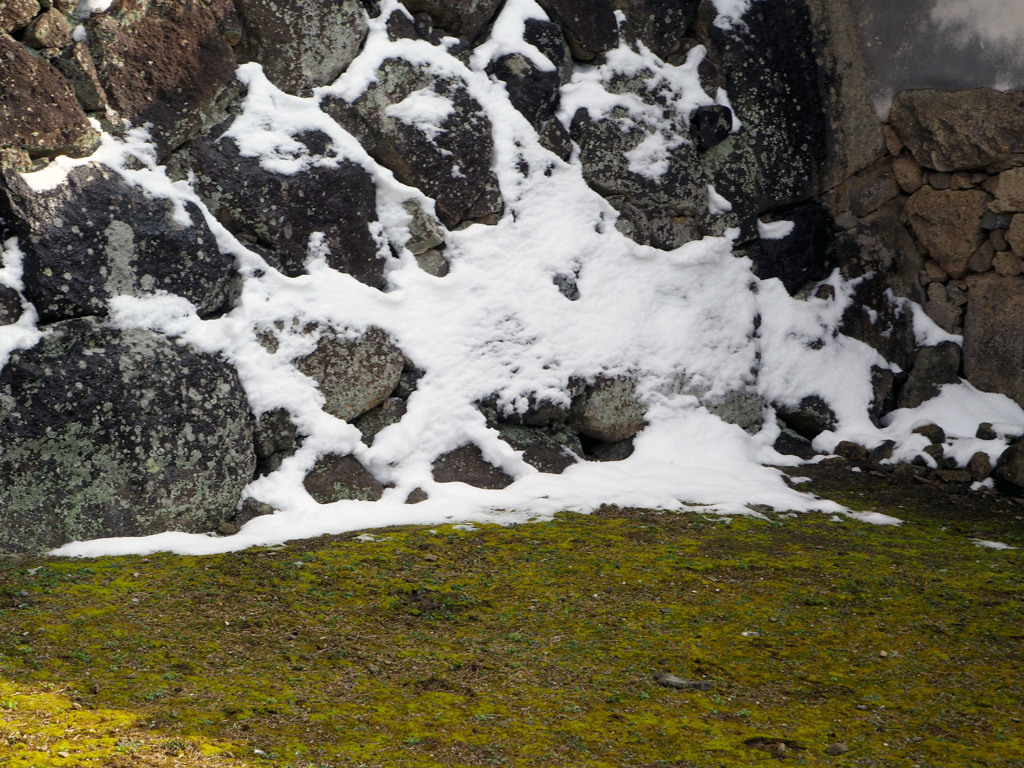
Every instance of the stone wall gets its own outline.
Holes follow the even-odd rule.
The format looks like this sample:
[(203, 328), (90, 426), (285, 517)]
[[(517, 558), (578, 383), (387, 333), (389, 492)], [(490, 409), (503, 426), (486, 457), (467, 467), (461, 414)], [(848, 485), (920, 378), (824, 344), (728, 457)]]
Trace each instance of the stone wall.
[[(0, 324), (23, 324), (34, 311), (43, 341), (13, 353), (0, 372), (0, 549), (39, 550), (77, 538), (179, 530), (229, 532), (272, 507), (240, 496), (251, 480), (279, 469), (306, 437), (287, 408), (253, 413), (236, 373), (224, 360), (150, 331), (105, 326), (112, 298), (161, 292), (187, 299), (201, 318), (220, 318), (238, 302), (241, 278), (198, 206), (137, 189), (99, 162), (81, 164), (56, 186), (35, 190), (20, 176), (61, 156), (88, 157), (104, 132), (123, 136), (129, 126), (148, 124), (158, 163), (192, 187), (214, 220), (286, 278), (305, 276), (311, 251), (372, 290), (385, 290), (390, 257), (380, 246), (376, 182), (363, 166), (341, 158), (325, 133), (312, 130), (290, 137), (310, 167), (296, 175), (268, 171), (224, 134), (238, 117), (245, 86), (235, 76), (237, 65), (256, 60), (276, 86), (298, 96), (332, 81), (351, 64), (381, 6), (375, 2), (283, 0), (115, 0), (107, 10), (80, 19), (68, 0), (15, 0), (0, 9), (0, 241), (16, 247), (23, 273), (18, 286), (0, 285)], [(903, 372), (878, 371), (872, 417), (922, 401), (963, 374), (978, 386), (1024, 400), (1020, 324), (1024, 316), (1024, 153), (1020, 94), (905, 94), (898, 99), (886, 135), (874, 117), (849, 16), (840, 0), (755, 3), (741, 25), (721, 25), (713, 2), (690, 0), (543, 0), (544, 18), (528, 19), (522, 35), (556, 66), (548, 71), (516, 53), (498, 57), (487, 66), (554, 157), (578, 159), (584, 181), (620, 213), (616, 226), (635, 241), (666, 250), (732, 229), (738, 255), (750, 257), (760, 278), (778, 277), (792, 295), (804, 296), (835, 267), (860, 281), (842, 330), (876, 348)], [(446, 233), (472, 224), (499, 224), (506, 205), (491, 163), (494, 133), (486, 113), (461, 77), (435, 74), (399, 59), (387, 59), (357, 99), (326, 98), (319, 107), (399, 181), (434, 201), (435, 219), (415, 198), (404, 202), (411, 238), (389, 247), (409, 250), (426, 273), (444, 277)], [(355, 424), (365, 444), (401, 417), (422, 373), (380, 327), (356, 335), (296, 322), (259, 329), (259, 342), (272, 353), (296, 346), (292, 368), (317, 383), (325, 414)], [(485, 397), (476, 405), (487, 426), (537, 470), (557, 474), (578, 461), (613, 461), (627, 457), (646, 416), (632, 379), (597, 377), (568, 385), (569, 405), (535, 398), (512, 415)], [(630, 94), (658, 119), (645, 126), (579, 108), (566, 125), (557, 118), (563, 86), (579, 66), (597, 66), (620, 41), (653, 51), (665, 67), (680, 67), (699, 45), (706, 51), (698, 72), (705, 93), (728, 92), (732, 104), (703, 105), (688, 115), (671, 112), (672, 78), (650, 71), (604, 84), (611, 91)], [(390, 37), (444, 45), (465, 61), (485, 38), (501, 4), (495, 0), (450, 4), (412, 0), (385, 19)], [(316, 502), (379, 498), (387, 485), (352, 456), (326, 452), (306, 475), (305, 488)], [(435, 457), (432, 480), (501, 489), (513, 480), (469, 442)], [(756, 432), (766, 405), (747, 380), (710, 399), (698, 385), (685, 389), (721, 417)], [(395, 104), (428, 89), (453, 105), (444, 130), (430, 136), (395, 118)], [(965, 336), (964, 346), (918, 346), (901, 296), (918, 301), (941, 327)], [(654, 131), (674, 149), (658, 177), (632, 173), (627, 157)], [(833, 419), (824, 402), (808, 402), (781, 418), (809, 439)], [(761, 221), (793, 221), (792, 234), (777, 240), (759, 236)], [(726, 213), (709, 211), (709, 185), (733, 204)], [(554, 278), (566, 299), (579, 297), (572, 275)]]

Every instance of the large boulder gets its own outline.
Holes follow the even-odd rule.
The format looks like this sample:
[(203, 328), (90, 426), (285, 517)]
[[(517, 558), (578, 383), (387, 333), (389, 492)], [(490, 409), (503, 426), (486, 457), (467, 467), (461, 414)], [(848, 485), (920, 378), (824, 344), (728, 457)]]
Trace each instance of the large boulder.
[(916, 355), (908, 378), (899, 395), (898, 406), (902, 408), (914, 408), (939, 394), (943, 385), (960, 383), (959, 373), (962, 360), (961, 347), (954, 342), (946, 341), (933, 346), (921, 347)]
[(56, 324), (33, 349), (16, 352), (0, 374), (0, 549), (35, 552), (71, 541), (98, 537), (147, 535), (167, 530), (198, 532), (212, 530), (233, 516), (242, 489), (251, 481), (255, 465), (252, 418), (236, 372), (224, 362), (149, 331), (108, 329), (95, 319), (79, 319)]
[(701, 38), (717, 51), (732, 106), (743, 126), (744, 140), (749, 143), (761, 183), (761, 210), (805, 200), (820, 186), (829, 140), (829, 128), (826, 105), (828, 78), (819, 64), (820, 44), (807, 4), (765, 0), (751, 4), (741, 23), (733, 26), (715, 25), (718, 10), (711, 2), (704, 2), (699, 12)]
[(971, 384), (982, 390), (998, 392), (1013, 398), (1017, 403), (1024, 405), (1024, 377), (1020, 376), (1024, 368), (1024, 339), (1021, 334), (1024, 323), (1024, 280), (991, 273), (974, 275), (968, 278), (968, 301), (964, 329), (963, 358), (965, 376)]
[(34, 192), (14, 173), (6, 173), (0, 187), (0, 238), (17, 235), (24, 255), (24, 289), (26, 297), (34, 304), (43, 323), (82, 316), (107, 314), (107, 301), (115, 295), (138, 295), (164, 291), (188, 298), (202, 315), (213, 313), (225, 306), (234, 272), (233, 257), (221, 253), (198, 207), (189, 203), (183, 207), (188, 223), (177, 216), (172, 200), (152, 197), (141, 189), (128, 185), (120, 176), (101, 165), (92, 163), (72, 169), (64, 183), (48, 191)]
[(667, 59), (680, 51), (681, 44), (699, 4), (699, 0), (614, 0), (615, 8), (624, 12), (627, 20), (627, 29), (649, 49), (662, 59)]
[(6, 34), (0, 35), (0, 149), (8, 148), (22, 151), (33, 157), (53, 157), (59, 155), (82, 156), (90, 154), (98, 143), (99, 135), (91, 126), (71, 87), (58, 70), (43, 58), (34, 54)]
[(425, 13), (429, 15), (434, 26), (449, 34), (465, 38), (468, 42), (473, 42), (493, 19), (498, 8), (502, 4), (501, 0), (461, 0), (455, 3), (448, 0), (404, 0), (405, 7), (414, 14)]
[(199, 133), (203, 126), (224, 119), (226, 105), (242, 91), (235, 77), (236, 61), (229, 39), (237, 39), (238, 20), (231, 0), (116, 0), (107, 11), (91, 15), (84, 23), (89, 47), (111, 107), (124, 119), (137, 127), (148, 123), (161, 159), (189, 138)]
[(237, 0), (236, 4), (244, 25), (246, 35), (243, 45), (247, 57), (261, 63), (268, 78), (284, 91), (298, 93), (332, 82), (344, 71), (358, 53), (367, 32), (366, 14), (358, 0), (336, 0), (326, 3), (315, 0)]
[(618, 39), (618, 29), (612, 0), (539, 0), (539, 3), (550, 16), (561, 25), (574, 57), (584, 61), (589, 61), (599, 54), (616, 46)]
[(330, 454), (320, 458), (304, 480), (304, 486), (308, 493), (320, 504), (327, 504), (343, 500), (378, 501), (383, 493), (383, 487), (365, 468), (355, 457)]
[(832, 238), (830, 218), (821, 205), (812, 200), (772, 214), (769, 218), (776, 224), (786, 223), (792, 229), (783, 237), (763, 237), (747, 251), (754, 264), (754, 272), (762, 279), (779, 278), (790, 294), (794, 294), (809, 281), (824, 279), (829, 271), (828, 253)]
[(376, 160), (393, 171), (400, 181), (417, 187), (436, 201), (436, 211), (442, 222), (451, 229), (463, 221), (495, 216), (501, 212), (502, 201), (497, 179), (491, 168), (493, 141), (489, 120), (462, 80), (455, 78), (437, 79), (421, 68), (401, 59), (388, 59), (377, 71), (375, 81), (352, 104), (341, 98), (325, 102), (324, 109), (359, 140)]
[(295, 362), (298, 370), (316, 381), (326, 401), (324, 410), (337, 418), (350, 421), (385, 402), (398, 385), (402, 372), (404, 359), (401, 351), (381, 328), (371, 327), (359, 338), (349, 339), (329, 329), (323, 329), (313, 352)]
[(1014, 165), (1024, 165), (1024, 134), (1020, 127), (1024, 122), (1024, 91), (1002, 92), (984, 88), (960, 91), (916, 90), (901, 92), (894, 98), (889, 121), (920, 166), (942, 172), (987, 168), (998, 170)]
[(513, 478), (487, 461), (478, 447), (472, 444), (467, 444), (439, 456), (432, 464), (432, 471), (435, 481), (440, 483), (451, 482), (461, 482), (480, 488), (496, 490), (505, 488), (513, 482)]
[(982, 190), (937, 190), (926, 186), (915, 192), (906, 203), (906, 213), (908, 222), (918, 242), (928, 253), (953, 279), (959, 279), (967, 273), (970, 258), (986, 238), (986, 233), (982, 231), (981, 220), (986, 211), (990, 196)]
[(616, 443), (633, 437), (643, 428), (646, 409), (637, 397), (635, 381), (627, 378), (611, 378), (602, 376), (586, 388), (585, 393), (574, 399), (571, 420), (581, 434), (608, 443)]
[(194, 141), (177, 158), (180, 164), (194, 173), (195, 188), (215, 217), (238, 237), (257, 244), (269, 264), (290, 277), (303, 274), (310, 251), (310, 235), (321, 232), (328, 265), (374, 287), (384, 288), (385, 262), (380, 256), (369, 226), (377, 219), (375, 183), (365, 168), (348, 159), (337, 159), (327, 136), (313, 131), (296, 135), (309, 162), (303, 170), (290, 176), (263, 169), (259, 158), (242, 156), (234, 139), (223, 134), (231, 125), (224, 123)]
[[(625, 108), (616, 107), (605, 116), (594, 119), (587, 110), (579, 110), (572, 121), (571, 134), (580, 149), (579, 157), (584, 177), (590, 187), (605, 197), (620, 212), (619, 229), (637, 242), (664, 249), (672, 249), (704, 235), (708, 208), (708, 179), (695, 147), (689, 143), (681, 143), (670, 152), (658, 155), (657, 148), (666, 146), (666, 137), (659, 134), (659, 127), (641, 125)], [(680, 122), (669, 140), (676, 140), (688, 134), (688, 128)], [(617, 92), (630, 90), (629, 83), (610, 84)], [(653, 102), (657, 94), (645, 94)]]

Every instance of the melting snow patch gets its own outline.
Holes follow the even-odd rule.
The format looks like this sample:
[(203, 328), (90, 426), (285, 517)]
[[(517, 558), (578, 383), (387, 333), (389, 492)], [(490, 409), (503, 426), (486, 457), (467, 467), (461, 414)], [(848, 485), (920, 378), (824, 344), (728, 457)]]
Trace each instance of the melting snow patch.
[(897, 518), (881, 513), (873, 512), (851, 512), (845, 512), (847, 517), (866, 523), (878, 525), (900, 526), (903, 521)]
[(971, 540), (976, 546), (998, 550), (1014, 550), (1018, 548), (1004, 543), (976, 538), (972, 538)]

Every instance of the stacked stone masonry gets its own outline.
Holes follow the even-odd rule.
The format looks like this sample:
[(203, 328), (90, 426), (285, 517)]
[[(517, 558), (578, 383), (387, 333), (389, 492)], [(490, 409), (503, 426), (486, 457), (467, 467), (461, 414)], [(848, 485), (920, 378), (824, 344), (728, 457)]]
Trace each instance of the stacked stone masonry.
[[(373, 179), (363, 168), (337, 158), (328, 136), (314, 132), (293, 137), (316, 170), (299, 177), (272, 173), (240, 153), (229, 132), (244, 93), (237, 66), (256, 60), (279, 89), (302, 97), (339, 76), (357, 55), (380, 4), (367, 0), (290, 0), (114, 0), (107, 9), (79, 19), (70, 0), (6, 0), (0, 8), (0, 241), (17, 238), (26, 261), (23, 291), (0, 285), (0, 324), (16, 323), (30, 303), (50, 333), (40, 346), (14, 353), (0, 374), (0, 549), (39, 550), (84, 536), (145, 534), (167, 529), (230, 532), (272, 507), (239, 495), (249, 482), (280, 467), (305, 438), (286, 409), (253, 414), (235, 372), (218, 357), (183, 347), (154, 332), (114, 332), (101, 325), (113, 296), (162, 290), (190, 299), (202, 317), (218, 317), (237, 299), (238, 275), (196, 206), (182, 211), (93, 164), (83, 165), (55, 189), (34, 192), (19, 176), (64, 155), (86, 158), (98, 147), (101, 129), (116, 135), (147, 123), (160, 162), (175, 180), (187, 179), (217, 222), (288, 278), (304, 275), (314, 232), (330, 266), (377, 290), (385, 287), (388, 262), (372, 232), (378, 217)], [(847, 13), (839, 0), (761, 1), (730, 31), (716, 24), (717, 7), (708, 0), (541, 0), (547, 18), (527, 21), (523, 36), (555, 66), (547, 71), (518, 54), (499, 57), (487, 67), (554, 155), (578, 158), (584, 179), (621, 214), (616, 226), (635, 241), (666, 250), (733, 228), (737, 254), (751, 257), (758, 277), (778, 277), (792, 295), (828, 297), (828, 287), (814, 288), (835, 267), (862, 279), (842, 330), (874, 347), (903, 373), (877, 370), (872, 417), (920, 403), (960, 377), (1024, 403), (1024, 95), (1013, 91), (911, 92), (898, 95), (885, 130), (874, 118)], [(387, 60), (358, 100), (326, 99), (321, 108), (401, 181), (435, 200), (436, 219), (410, 199), (410, 250), (427, 273), (446, 276), (445, 232), (474, 223), (497, 225), (506, 204), (491, 166), (492, 125), (459, 76), (437, 77), (400, 60)], [(671, 66), (682, 66), (698, 45), (707, 51), (698, 73), (705, 92), (728, 91), (732, 106), (717, 104), (666, 120), (676, 149), (657, 180), (631, 172), (627, 156), (644, 138), (643, 126), (623, 130), (619, 114), (576, 113), (566, 125), (557, 118), (561, 89), (578, 65), (596, 65), (621, 41), (650, 49)], [(291, 363), (321, 389), (325, 413), (356, 424), (366, 444), (401, 416), (422, 372), (380, 328), (280, 327), (266, 328), (259, 340), (271, 354), (286, 354), (300, 338), (307, 346)], [(627, 458), (646, 417), (633, 380), (602, 377), (570, 384), (567, 403), (540, 400), (510, 417), (486, 399), (478, 405), (487, 424), (539, 471), (557, 473), (578, 462)], [(412, 0), (386, 20), (388, 35), (445, 45), (464, 60), (485, 38), (502, 4), (496, 0), (456, 3)], [(380, 497), (386, 486), (352, 455), (326, 454), (307, 474), (305, 488), (318, 503)], [(502, 489), (513, 480), (468, 443), (436, 457), (433, 480)], [(747, 381), (713, 399), (685, 379), (678, 386), (721, 417), (754, 433), (761, 427), (765, 405)], [(454, 115), (434, 142), (391, 116), (393, 106), (422, 88), (450, 99)], [(777, 408), (797, 451), (836, 421), (826, 402), (808, 397), (796, 407)], [(964, 342), (919, 348), (900, 296), (917, 301), (938, 325)], [(669, 86), (648, 72), (612, 86), (661, 111)], [(792, 234), (780, 240), (760, 239), (758, 221), (792, 221)], [(725, 215), (708, 212), (709, 185), (733, 203)], [(572, 274), (554, 278), (568, 300), (579, 295)], [(48, 510), (45, 536), (25, 522), (43, 506)], [(40, 472), (73, 474), (71, 483), (33, 482)], [(843, 447), (855, 460), (884, 460), (882, 453)], [(150, 413), (146, 431), (131, 427), (141, 409)], [(977, 481), (990, 471), (977, 460), (968, 473)], [(88, 407), (70, 406), (83, 388), (90, 393)], [(73, 468), (61, 464), (59, 453), (74, 454)]]

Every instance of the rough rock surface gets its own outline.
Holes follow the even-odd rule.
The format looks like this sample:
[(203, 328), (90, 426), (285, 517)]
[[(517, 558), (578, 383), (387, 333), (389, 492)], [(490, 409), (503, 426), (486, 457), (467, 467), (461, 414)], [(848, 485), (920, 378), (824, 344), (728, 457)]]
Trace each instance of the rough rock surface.
[(315, 380), (326, 400), (324, 410), (337, 418), (349, 421), (383, 403), (397, 387), (403, 366), (403, 355), (384, 331), (376, 327), (371, 327), (360, 337), (351, 341), (328, 329), (323, 330), (313, 353), (296, 361), (297, 369)]
[(291, 93), (301, 93), (313, 87), (333, 82), (355, 57), (366, 35), (367, 27), (365, 12), (357, 0), (335, 0), (327, 4), (316, 0), (235, 0), (245, 30), (244, 51), (250, 59), (261, 62), (268, 78), (284, 91)]
[(982, 190), (938, 191), (930, 187), (923, 187), (907, 201), (906, 210), (908, 221), (917, 240), (933, 259), (952, 277), (959, 278), (966, 274), (969, 259), (985, 238), (979, 223), (991, 198)]
[(491, 21), (501, 4), (501, 0), (461, 0), (455, 3), (448, 0), (405, 0), (404, 5), (413, 14), (424, 13), (429, 15), (434, 26), (451, 35), (462, 37), (471, 43)]
[(793, 223), (792, 231), (785, 237), (777, 239), (761, 239), (747, 251), (754, 263), (756, 274), (763, 279), (777, 277), (782, 281), (789, 293), (793, 294), (809, 281), (822, 279), (827, 276), (829, 269), (827, 258), (828, 250), (832, 240), (831, 223), (827, 214), (820, 204), (812, 201), (773, 213), (765, 220), (789, 221)]
[(35, 0), (6, 0), (0, 8), (0, 33), (8, 33), (21, 29), (33, 19), (40, 11), (39, 3)]
[(121, 331), (104, 327), (95, 319), (78, 319), (55, 325), (33, 349), (15, 353), (0, 376), (0, 549), (38, 551), (71, 541), (96, 537), (146, 535), (170, 529), (197, 532), (211, 530), (232, 517), (242, 489), (252, 479), (255, 462), (252, 419), (237, 374), (226, 363), (147, 330)]
[(618, 30), (612, 0), (539, 0), (539, 4), (561, 25), (574, 57), (588, 62), (598, 54), (614, 47), (618, 41)]
[[(437, 215), (451, 229), (462, 222), (500, 214), (502, 207), (501, 193), (491, 167), (493, 144), (490, 121), (459, 79), (436, 79), (402, 59), (388, 59), (378, 70), (375, 81), (353, 104), (339, 99), (324, 104), (325, 110), (358, 139), (375, 159), (393, 171), (400, 181), (417, 187), (435, 200)], [(442, 100), (450, 105), (447, 116), (439, 122), (433, 119), (425, 121), (415, 117), (418, 105), (429, 104), (435, 111)]]
[(342, 456), (330, 454), (320, 458), (304, 480), (304, 487), (318, 503), (325, 504), (343, 500), (377, 501), (383, 493), (383, 486), (352, 456)]
[(666, 60), (679, 52), (684, 38), (700, 0), (614, 0), (615, 8), (624, 12), (633, 35), (659, 57)]
[(541, 472), (559, 474), (578, 461), (577, 457), (583, 455), (583, 449), (578, 437), (567, 429), (549, 429), (507, 424), (498, 429), (502, 439), (515, 449), (523, 452), (523, 460)]
[(963, 351), (965, 376), (978, 389), (1003, 393), (1024, 405), (1024, 342), (1021, 331), (1024, 326), (1024, 280), (989, 273), (970, 277), (968, 281), (970, 297), (965, 321)]
[(962, 355), (960, 346), (953, 342), (943, 342), (934, 346), (922, 347), (916, 354), (911, 372), (899, 395), (898, 408), (914, 408), (929, 399), (938, 395), (942, 385), (960, 383), (959, 373)]
[(1005, 163), (1019, 165), (1024, 164), (1024, 133), (1019, 129), (1024, 120), (1024, 93), (1017, 91), (1002, 92), (989, 89), (973, 89), (964, 91), (917, 90), (900, 92), (894, 99), (890, 115), (890, 123), (920, 166), (944, 172), (1000, 166)]
[(58, 155), (82, 156), (91, 153), (98, 142), (98, 135), (89, 123), (70, 86), (52, 65), (6, 35), (0, 34), (0, 146), (24, 151), (33, 157), (54, 157)]
[(121, 117), (135, 125), (152, 124), (151, 133), (158, 146), (161, 158), (189, 138), (199, 133), (203, 126), (219, 121), (228, 102), (240, 93), (241, 86), (235, 79), (236, 59), (225, 34), (238, 24), (233, 5), (227, 0), (186, 0), (117, 0), (108, 11), (90, 16), (84, 23), (89, 47), (109, 102)]
[(183, 212), (191, 221), (187, 226), (176, 216), (172, 202), (154, 197), (125, 183), (120, 176), (94, 163), (71, 170), (65, 183), (52, 190), (35, 193), (14, 174), (8, 173), (0, 187), (0, 237), (18, 235), (25, 258), (24, 269), (25, 295), (35, 306), (43, 323), (87, 315), (106, 315), (108, 299), (116, 295), (139, 295), (161, 290), (180, 295), (192, 301), (201, 315), (211, 313), (224, 307), (234, 270), (233, 259), (221, 252), (198, 207), (188, 204)]
[(502, 489), (511, 484), (514, 480), (498, 468), (487, 462), (477, 445), (468, 444), (441, 455), (433, 462), (432, 469), (434, 479), (439, 483), (450, 482), (461, 482), (484, 489)]
[(585, 393), (573, 402), (572, 421), (581, 434), (608, 443), (613, 443), (632, 438), (644, 425), (645, 408), (637, 398), (635, 382), (629, 379), (601, 377), (586, 389)]
[(385, 261), (378, 256), (377, 246), (368, 227), (377, 218), (375, 188), (371, 175), (354, 161), (334, 159), (329, 139), (321, 133), (298, 134), (308, 166), (301, 174), (285, 175), (265, 170), (256, 157), (242, 157), (234, 140), (224, 134), (230, 126), (223, 123), (191, 143), (179, 159), (181, 165), (195, 173), (197, 191), (215, 217), (237, 236), (258, 244), (267, 262), (289, 276), (303, 275), (310, 250), (310, 235), (315, 232), (322, 232), (328, 265), (374, 287), (383, 288)]

